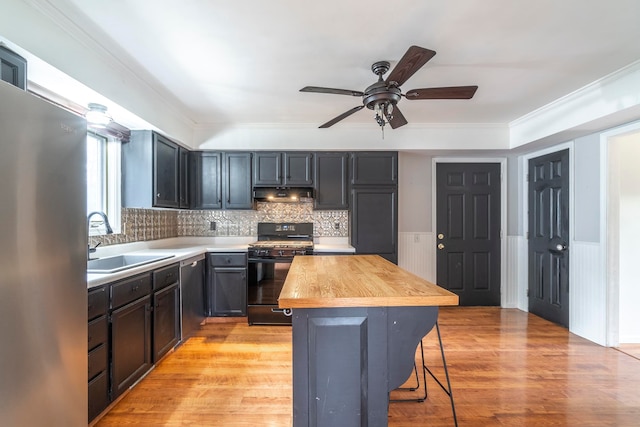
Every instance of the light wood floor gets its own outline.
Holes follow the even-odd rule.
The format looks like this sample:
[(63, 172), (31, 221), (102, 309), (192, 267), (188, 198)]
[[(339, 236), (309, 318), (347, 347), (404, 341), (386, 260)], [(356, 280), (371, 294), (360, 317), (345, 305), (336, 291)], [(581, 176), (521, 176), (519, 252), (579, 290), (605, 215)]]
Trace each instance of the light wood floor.
[[(439, 320), (460, 426), (640, 426), (640, 360), (614, 349), (599, 346), (569, 333), (565, 329), (515, 309), (458, 307), (441, 309)], [(121, 426), (247, 426), (286, 427), (291, 425), (291, 328), (275, 326), (247, 326), (245, 319), (239, 322), (210, 323), (163, 361), (97, 423), (98, 427)], [(390, 403), (389, 427), (439, 426), (453, 426), (448, 397), (429, 379), (429, 399), (423, 403)], [(424, 339), (427, 363), (438, 375), (442, 372), (434, 332)]]

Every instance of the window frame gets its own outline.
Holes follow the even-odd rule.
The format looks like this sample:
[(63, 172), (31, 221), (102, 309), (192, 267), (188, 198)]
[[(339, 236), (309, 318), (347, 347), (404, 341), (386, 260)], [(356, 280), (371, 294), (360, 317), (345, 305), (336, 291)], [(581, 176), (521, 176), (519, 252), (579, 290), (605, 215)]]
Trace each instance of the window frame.
[[(121, 233), (122, 226), (121, 217), (121, 140), (112, 136), (106, 135), (93, 129), (88, 129), (87, 134), (87, 144), (89, 144), (88, 138), (91, 137), (101, 139), (100, 146), (101, 153), (99, 179), (101, 188), (94, 191), (100, 191), (101, 209), (107, 216), (114, 233)], [(107, 234), (101, 217), (97, 215), (90, 218), (89, 231), (89, 236), (98, 236)], [(87, 181), (87, 197), (91, 190)], [(87, 206), (87, 215), (90, 213), (88, 205)], [(87, 160), (87, 171), (89, 170), (88, 159)]]

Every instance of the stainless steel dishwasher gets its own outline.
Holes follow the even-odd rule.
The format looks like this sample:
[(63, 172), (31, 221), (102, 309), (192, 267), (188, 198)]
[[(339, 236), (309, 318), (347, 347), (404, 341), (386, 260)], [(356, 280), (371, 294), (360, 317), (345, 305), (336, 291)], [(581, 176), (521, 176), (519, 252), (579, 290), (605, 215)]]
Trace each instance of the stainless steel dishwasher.
[(181, 261), (180, 268), (181, 283), (181, 310), (182, 340), (183, 342), (195, 333), (205, 318), (205, 305), (204, 294), (205, 272), (204, 265), (205, 255), (203, 254)]

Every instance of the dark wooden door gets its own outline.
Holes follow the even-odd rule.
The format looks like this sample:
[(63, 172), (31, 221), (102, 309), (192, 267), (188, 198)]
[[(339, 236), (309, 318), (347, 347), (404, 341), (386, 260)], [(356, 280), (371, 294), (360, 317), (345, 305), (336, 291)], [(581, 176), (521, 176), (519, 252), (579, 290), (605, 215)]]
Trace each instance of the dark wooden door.
[(461, 305), (486, 306), (500, 305), (501, 259), (501, 236), (500, 165), (492, 163), (483, 164), (465, 163), (439, 163), (436, 167), (436, 205), (437, 284), (457, 294)]
[(528, 219), (529, 223), (528, 236), (528, 275), (529, 312), (567, 327), (569, 322), (569, 254), (568, 250), (569, 236), (569, 150), (564, 150), (529, 160), (528, 196), (529, 206)]

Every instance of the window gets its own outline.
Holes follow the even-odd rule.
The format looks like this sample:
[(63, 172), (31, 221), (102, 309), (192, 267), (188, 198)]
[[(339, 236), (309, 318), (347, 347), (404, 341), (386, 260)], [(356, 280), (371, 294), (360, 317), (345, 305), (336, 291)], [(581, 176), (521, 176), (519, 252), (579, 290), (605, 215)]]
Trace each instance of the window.
[[(104, 212), (107, 216), (114, 233), (119, 233), (121, 229), (120, 176), (120, 140), (112, 137), (106, 137), (93, 132), (88, 132), (87, 137), (87, 214), (96, 211)], [(100, 235), (106, 233), (103, 220), (98, 214), (91, 218), (89, 230), (89, 235)]]

